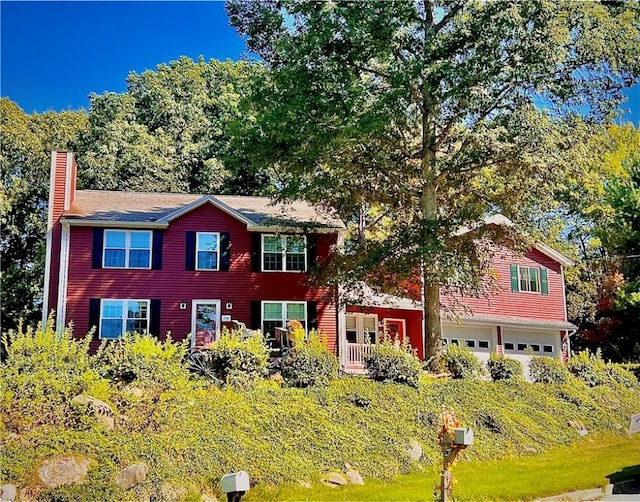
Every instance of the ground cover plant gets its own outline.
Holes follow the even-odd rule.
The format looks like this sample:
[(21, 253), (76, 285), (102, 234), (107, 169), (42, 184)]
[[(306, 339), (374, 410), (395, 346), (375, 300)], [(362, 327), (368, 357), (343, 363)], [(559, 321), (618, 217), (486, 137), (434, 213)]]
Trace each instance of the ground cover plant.
[[(219, 479), (224, 473), (244, 469), (257, 486), (307, 481), (317, 486), (324, 475), (350, 464), (366, 478), (387, 481), (420, 467), (430, 469), (439, 464), (440, 453), (436, 438), (440, 426), (439, 415), (443, 405), (455, 410), (461, 423), (474, 429), (476, 444), (463, 454), (464, 463), (536, 454), (578, 440), (583, 432), (623, 431), (640, 398), (637, 381), (631, 386), (615, 381), (591, 387), (572, 376), (565, 384), (532, 384), (520, 380), (496, 381), (456, 379), (438, 380), (422, 376), (417, 386), (375, 381), (365, 377), (343, 377), (330, 381), (327, 386), (290, 387), (268, 379), (255, 379), (250, 386), (217, 383), (188, 372), (184, 358), (184, 347), (169, 340), (161, 341), (148, 337), (130, 337), (115, 354), (132, 354), (145, 359), (145, 372), (119, 379), (105, 369), (103, 358), (86, 354), (86, 341), (74, 341), (69, 334), (57, 336), (49, 326), (46, 330), (20, 332), (8, 338), (8, 356), (0, 368), (2, 414), (0, 424), (0, 482), (14, 484), (40, 500), (121, 500), (162, 498), (162, 486), (167, 483), (180, 485), (186, 498), (217, 493)], [(61, 454), (72, 454), (88, 459), (90, 465), (85, 483), (47, 489), (38, 477), (38, 470), (48, 458)], [(88, 408), (75, 405), (72, 400), (79, 393), (102, 399), (113, 411), (115, 427), (111, 429), (95, 421)], [(113, 483), (121, 469), (135, 462), (145, 462), (149, 467), (148, 480), (126, 492)], [(409, 440), (418, 442), (424, 451), (418, 463), (408, 455)], [(172, 375), (171, 385), (167, 385), (167, 375)]]

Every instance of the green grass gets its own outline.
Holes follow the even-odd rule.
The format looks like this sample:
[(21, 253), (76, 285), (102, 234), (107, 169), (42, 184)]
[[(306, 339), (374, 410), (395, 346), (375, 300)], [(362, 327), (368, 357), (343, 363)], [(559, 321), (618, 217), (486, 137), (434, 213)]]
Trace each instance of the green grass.
[[(508, 500), (513, 501), (524, 501), (576, 490), (601, 487), (607, 484), (607, 476), (625, 467), (640, 463), (640, 435), (626, 437), (612, 436), (587, 437), (568, 447), (560, 447), (552, 449), (543, 454), (491, 461), (465, 461), (464, 452), (452, 472), (456, 481), (453, 491), (456, 501)], [(365, 480), (366, 486), (351, 486), (332, 488), (317, 485), (310, 489), (295, 485), (267, 486), (258, 486), (247, 493), (246, 500), (285, 500), (308, 501), (330, 500), (334, 501), (359, 500), (376, 501), (399, 500), (421, 501), (434, 500), (434, 487), (439, 478), (436, 465), (422, 471), (398, 477), (387, 483), (376, 480)]]

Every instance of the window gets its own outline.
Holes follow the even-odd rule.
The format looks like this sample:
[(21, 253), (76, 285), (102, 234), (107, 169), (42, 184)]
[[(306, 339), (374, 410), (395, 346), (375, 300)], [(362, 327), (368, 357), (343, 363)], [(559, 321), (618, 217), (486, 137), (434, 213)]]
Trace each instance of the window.
[(196, 232), (196, 270), (219, 270), (219, 261), (218, 261), (220, 246), (220, 233), (212, 233)]
[(527, 344), (525, 343), (518, 343), (517, 346), (517, 350), (520, 351), (526, 351), (527, 347)]
[(476, 344), (475, 340), (472, 340), (469, 339), (465, 340), (465, 345), (470, 348), (475, 348)]
[(514, 343), (510, 342), (505, 342), (504, 346), (505, 348), (505, 350), (514, 350), (515, 346)]
[(531, 348), (533, 352), (540, 352), (540, 345), (538, 344), (531, 344)]
[(306, 317), (307, 306), (307, 302), (270, 302), (266, 301), (262, 303), (262, 332), (266, 335), (275, 336), (275, 327), (286, 328), (287, 321), (294, 320), (298, 320), (306, 330), (307, 328), (307, 315)]
[(100, 339), (114, 339), (121, 338), (127, 332), (147, 332), (149, 328), (150, 300), (124, 300), (106, 299), (101, 301), (100, 316)]
[(552, 345), (543, 345), (543, 352), (548, 353), (553, 353), (554, 351), (554, 349)]
[(520, 291), (531, 292), (540, 292), (539, 272), (537, 268), (529, 267), (525, 267), (519, 266), (518, 269), (519, 287)]
[(458, 339), (451, 339), (451, 340), (450, 344), (453, 345), (458, 345), (459, 347), (460, 343)]
[(442, 338), (442, 343), (443, 347), (446, 347), (447, 346), (449, 342), (447, 338)]
[(478, 343), (478, 347), (484, 349), (489, 349), (490, 347), (489, 341), (485, 340), (479, 340)]
[(307, 267), (306, 260), (306, 240), (304, 236), (297, 236), (289, 235), (285, 236), (267, 235), (262, 235), (262, 271), (305, 271)]
[(115, 230), (104, 230), (104, 243), (103, 268), (130, 268), (149, 269), (151, 264), (151, 231)]
[(348, 343), (376, 343), (377, 339), (378, 323), (378, 317), (374, 314), (350, 313), (346, 315), (346, 335)]

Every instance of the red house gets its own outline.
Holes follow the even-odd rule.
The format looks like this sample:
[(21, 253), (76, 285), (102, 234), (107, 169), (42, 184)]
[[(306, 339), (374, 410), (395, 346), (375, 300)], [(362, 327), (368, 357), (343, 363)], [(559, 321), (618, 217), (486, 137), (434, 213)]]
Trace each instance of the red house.
[(334, 292), (326, 288), (312, 288), (307, 283), (309, 269), (329, 254), (344, 226), (338, 218), (302, 202), (286, 205), (273, 205), (268, 198), (82, 190), (76, 190), (76, 165), (71, 152), (52, 152), (51, 189), (49, 207), (43, 316), (55, 309), (57, 328), (72, 321), (79, 335), (95, 328), (94, 349), (104, 339), (114, 339), (129, 331), (147, 331), (160, 337), (169, 331), (177, 341), (193, 332), (192, 343), (205, 343), (216, 339), (222, 326), (232, 326), (232, 321), (242, 322), (248, 327), (271, 333), (294, 318), (308, 329), (318, 328), (328, 336), (331, 348), (335, 351), (337, 318)]
[[(363, 371), (363, 355), (381, 331), (406, 337), (422, 359), (425, 352), (421, 304), (419, 300), (375, 294), (367, 288), (340, 309), (336, 290), (310, 285), (307, 271), (329, 256), (346, 227), (336, 216), (304, 202), (272, 204), (269, 198), (108, 191), (76, 190), (76, 165), (71, 152), (52, 152), (52, 161), (43, 316), (54, 310), (58, 329), (72, 321), (79, 336), (94, 328), (93, 349), (104, 339), (120, 338), (127, 331), (146, 331), (160, 337), (169, 332), (176, 341), (192, 333), (192, 344), (203, 344), (216, 339), (222, 326), (232, 327), (233, 320), (272, 335), (277, 327), (284, 327), (288, 320), (298, 319), (307, 329), (319, 328), (328, 338), (330, 347), (339, 357), (344, 370)], [(566, 318), (563, 270), (571, 261), (540, 242), (523, 256), (497, 247), (492, 266), (499, 289), (488, 298), (457, 298), (473, 312), (453, 319), (443, 316), (443, 342), (466, 345), (483, 360), (493, 351), (525, 361), (533, 354), (565, 358), (569, 350), (569, 335), (575, 328)], [(452, 298), (442, 295), (442, 304), (447, 307)], [(495, 218), (490, 224), (509, 223)]]

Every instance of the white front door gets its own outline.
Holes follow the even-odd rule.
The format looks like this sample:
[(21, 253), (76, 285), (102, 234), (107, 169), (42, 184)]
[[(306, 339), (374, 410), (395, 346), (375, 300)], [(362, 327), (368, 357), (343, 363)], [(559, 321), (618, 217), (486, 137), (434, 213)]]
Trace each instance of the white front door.
[(221, 304), (220, 300), (192, 300), (192, 317), (191, 328), (192, 332), (191, 343), (192, 347), (202, 347), (212, 343), (218, 339), (220, 330), (220, 316)]

